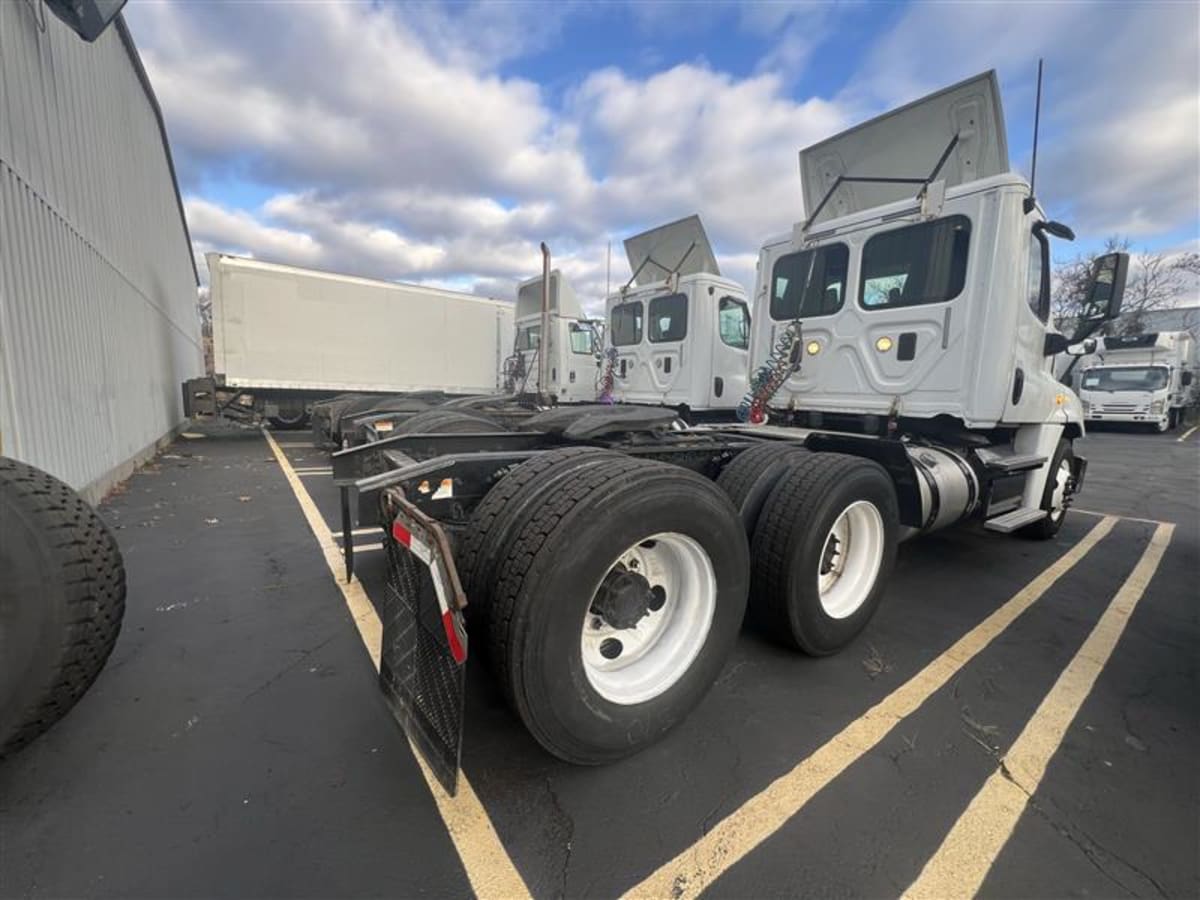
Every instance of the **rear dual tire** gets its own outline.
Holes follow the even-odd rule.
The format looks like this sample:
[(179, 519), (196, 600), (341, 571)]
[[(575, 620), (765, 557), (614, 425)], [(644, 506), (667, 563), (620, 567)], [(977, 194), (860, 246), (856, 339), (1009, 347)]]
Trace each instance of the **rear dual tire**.
[(729, 496), (738, 512), (748, 536), (753, 535), (759, 516), (767, 499), (784, 473), (800, 461), (810, 457), (811, 453), (804, 447), (795, 443), (766, 442), (742, 452), (723, 469), (715, 484)]
[(535, 739), (552, 754), (575, 764), (600, 764), (628, 756), (660, 738), (696, 706), (715, 680), (735, 641), (744, 613), (749, 579), (747, 541), (728, 499), (709, 480), (679, 467), (596, 451), (554, 461), (546, 479), (532, 478), (506, 501), (515, 509), (502, 522), (494, 518), (479, 544), (488, 548), (477, 560), (495, 559), (495, 565), (468, 576), (475, 590), (487, 592), (489, 653), (491, 665), (509, 701)]
[(752, 569), (750, 616), (760, 629), (777, 641), (815, 656), (831, 655), (849, 644), (866, 626), (877, 610), (895, 561), (899, 527), (898, 507), (892, 479), (878, 463), (857, 457), (833, 453), (816, 453), (795, 462), (782, 473), (758, 516), (751, 545)]

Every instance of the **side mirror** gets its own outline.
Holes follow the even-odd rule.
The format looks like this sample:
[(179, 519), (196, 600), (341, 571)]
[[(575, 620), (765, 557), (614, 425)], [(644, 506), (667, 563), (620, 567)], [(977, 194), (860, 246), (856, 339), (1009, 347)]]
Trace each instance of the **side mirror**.
[(1055, 237), (1071, 241), (1075, 240), (1075, 235), (1072, 229), (1068, 226), (1062, 223), (1055, 221), (1046, 221), (1037, 223), (1034, 228), (1038, 231), (1043, 231)]
[(1114, 319), (1119, 315), (1128, 272), (1129, 254), (1117, 252), (1103, 255), (1097, 258), (1081, 313), (1082, 321), (1088, 323), (1098, 323)]
[(1089, 355), (1095, 352), (1097, 347), (1097, 341), (1093, 338), (1087, 338), (1080, 342), (1073, 344), (1063, 334), (1052, 332), (1045, 335), (1044, 342), (1044, 356), (1052, 356), (1065, 352), (1070, 356), (1077, 357)]
[(120, 12), (127, 0), (43, 0), (51, 12), (79, 35), (86, 42), (93, 42), (105, 31)]

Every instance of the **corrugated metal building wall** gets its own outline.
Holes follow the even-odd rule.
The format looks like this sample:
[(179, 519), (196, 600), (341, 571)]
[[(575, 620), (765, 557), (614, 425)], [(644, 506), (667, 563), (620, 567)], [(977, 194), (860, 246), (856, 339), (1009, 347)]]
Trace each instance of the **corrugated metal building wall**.
[(0, 452), (46, 469), (95, 500), (183, 420), (180, 382), (203, 372), (196, 299), (196, 274), (160, 113), (124, 23), (118, 19), (94, 44), (87, 44), (36, 2), (0, 0)]

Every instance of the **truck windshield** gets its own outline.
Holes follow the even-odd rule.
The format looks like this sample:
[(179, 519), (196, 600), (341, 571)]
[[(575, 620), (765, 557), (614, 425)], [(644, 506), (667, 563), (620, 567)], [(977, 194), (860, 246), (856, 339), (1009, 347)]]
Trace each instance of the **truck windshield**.
[(1146, 366), (1148, 367), (1092, 368), (1083, 373), (1082, 386), (1083, 390), (1110, 391), (1149, 391), (1160, 390), (1168, 385), (1168, 369), (1162, 366)]

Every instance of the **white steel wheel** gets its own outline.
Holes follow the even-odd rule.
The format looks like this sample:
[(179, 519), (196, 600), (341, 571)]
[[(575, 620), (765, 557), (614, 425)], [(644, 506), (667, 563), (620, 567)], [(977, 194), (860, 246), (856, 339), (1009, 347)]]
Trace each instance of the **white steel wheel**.
[(717, 606), (717, 583), (711, 559), (698, 542), (682, 533), (657, 533), (628, 548), (611, 566), (596, 591), (584, 620), (581, 637), (583, 669), (590, 685), (602, 698), (619, 705), (641, 704), (663, 694), (682, 678), (705, 646)]
[(1054, 480), (1051, 492), (1051, 501), (1048, 516), (1057, 523), (1064, 517), (1067, 509), (1067, 491), (1071, 476), (1070, 461), (1064, 457), (1061, 461), (1054, 475)]
[(844, 619), (854, 614), (865, 602), (874, 588), (884, 556), (885, 538), (883, 519), (877, 507), (868, 500), (860, 500), (849, 505), (834, 522), (827, 535), (820, 558), (818, 576), (818, 590), (821, 607), (828, 616), (834, 619)]

